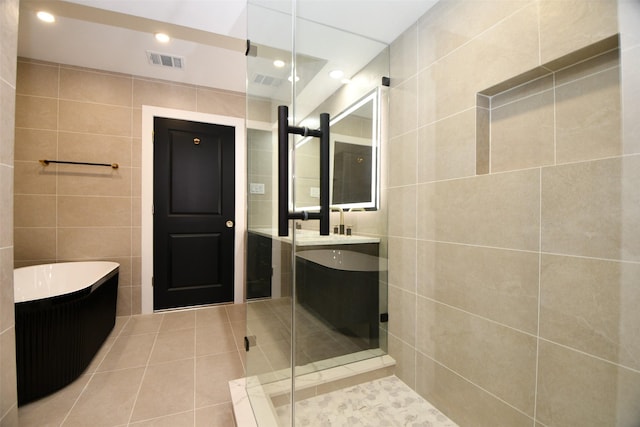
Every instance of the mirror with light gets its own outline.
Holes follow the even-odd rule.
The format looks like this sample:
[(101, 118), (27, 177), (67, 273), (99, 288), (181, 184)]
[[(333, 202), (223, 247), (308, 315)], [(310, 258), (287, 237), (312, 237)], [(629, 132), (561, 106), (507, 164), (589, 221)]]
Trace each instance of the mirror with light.
[[(380, 122), (380, 89), (376, 88), (330, 120), (330, 205), (346, 210), (351, 209), (377, 210), (379, 203), (379, 166)], [(319, 159), (319, 141), (314, 138), (303, 138), (295, 143), (295, 174), (296, 178), (295, 195), (295, 210), (319, 210), (319, 173), (318, 169)]]

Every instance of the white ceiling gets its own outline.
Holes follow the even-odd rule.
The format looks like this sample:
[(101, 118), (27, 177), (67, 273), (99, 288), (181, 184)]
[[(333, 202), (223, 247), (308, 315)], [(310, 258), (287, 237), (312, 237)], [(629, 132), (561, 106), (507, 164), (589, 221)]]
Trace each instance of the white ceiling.
[[(246, 84), (246, 67), (245, 52), (247, 35), (254, 43), (289, 50), (290, 19), (284, 14), (292, 8), (289, 0), (251, 0), (253, 9), (264, 16), (257, 20), (251, 11), (251, 28), (247, 29), (247, 5), (245, 0), (21, 0), (18, 55), (24, 57), (230, 90), (244, 92)], [(434, 4), (436, 0), (299, 0), (296, 11), (302, 20), (298, 30), (302, 37), (297, 49), (307, 56), (322, 59), (327, 67), (345, 63), (353, 68), (362, 67), (379, 51), (377, 42), (390, 43)], [(149, 64), (146, 54), (147, 50), (185, 57), (185, 66), (182, 71)], [(58, 16), (54, 24), (46, 24), (34, 17), (38, 9), (48, 9)], [(153, 32), (168, 32), (173, 38), (168, 44), (160, 44), (153, 37)], [(356, 33), (370, 39), (357, 47), (345, 41)], [(339, 43), (332, 40), (331, 29), (342, 29)]]

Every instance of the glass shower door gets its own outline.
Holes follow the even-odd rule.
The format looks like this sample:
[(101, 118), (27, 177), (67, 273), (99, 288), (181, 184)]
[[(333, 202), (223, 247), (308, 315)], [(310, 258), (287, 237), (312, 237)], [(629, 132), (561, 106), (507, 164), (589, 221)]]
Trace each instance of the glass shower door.
[[(385, 44), (321, 23), (323, 14), (314, 9), (317, 2), (264, 2), (251, 0), (248, 6), (248, 33), (251, 44), (247, 58), (248, 184), (247, 325), (246, 349), (247, 390), (258, 425), (295, 425), (297, 406), (290, 403), (315, 394), (329, 370), (384, 355), (386, 350), (386, 209), (383, 198), (384, 160), (380, 150), (384, 147), (386, 101), (389, 70), (388, 48)], [(321, 113), (328, 113), (330, 120), (327, 166), (329, 179), (323, 184), (320, 178), (321, 139), (317, 137)], [(294, 129), (278, 147), (278, 106), (287, 106), (286, 127)], [(326, 197), (331, 205), (329, 235), (320, 234), (321, 197)], [(284, 232), (279, 229), (278, 192), (285, 197), (287, 221)], [(278, 176), (278, 170), (286, 171), (286, 195)]]

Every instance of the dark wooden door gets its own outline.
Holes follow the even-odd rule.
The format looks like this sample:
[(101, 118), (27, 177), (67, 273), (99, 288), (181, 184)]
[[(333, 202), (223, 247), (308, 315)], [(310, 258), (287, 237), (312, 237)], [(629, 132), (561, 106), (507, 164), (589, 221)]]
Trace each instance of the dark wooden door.
[(163, 309), (233, 301), (234, 264), (235, 170), (235, 127), (163, 118), (154, 118), (154, 309)]

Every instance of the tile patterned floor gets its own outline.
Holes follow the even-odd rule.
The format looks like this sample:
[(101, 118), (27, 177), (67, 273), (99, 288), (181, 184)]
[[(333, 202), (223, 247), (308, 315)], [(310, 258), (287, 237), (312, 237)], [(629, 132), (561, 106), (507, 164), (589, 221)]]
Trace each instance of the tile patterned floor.
[[(331, 427), (390, 427), (394, 426), (429, 427), (458, 427), (454, 423), (395, 376), (391, 376), (300, 401), (296, 405), (296, 426)], [(276, 409), (282, 425), (289, 425), (290, 419), (290, 405), (285, 405)]]
[(69, 426), (94, 427), (140, 427), (144, 426), (191, 427), (209, 426), (222, 427), (233, 426), (231, 399), (228, 389), (228, 381), (244, 376), (242, 340), (245, 334), (246, 309), (244, 305), (227, 305), (193, 310), (118, 318), (113, 331), (85, 373), (73, 383), (58, 392), (19, 408), (19, 427)]

